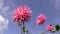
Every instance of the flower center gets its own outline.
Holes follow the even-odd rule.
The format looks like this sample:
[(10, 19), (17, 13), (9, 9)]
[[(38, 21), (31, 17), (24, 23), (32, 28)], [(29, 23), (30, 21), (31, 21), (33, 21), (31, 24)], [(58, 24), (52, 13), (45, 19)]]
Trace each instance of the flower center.
[(20, 15), (23, 15), (23, 11), (24, 10), (20, 11)]

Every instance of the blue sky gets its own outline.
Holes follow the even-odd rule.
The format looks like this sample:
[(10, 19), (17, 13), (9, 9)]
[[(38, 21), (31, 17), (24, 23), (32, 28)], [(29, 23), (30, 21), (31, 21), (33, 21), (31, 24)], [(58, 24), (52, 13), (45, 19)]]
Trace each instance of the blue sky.
[[(46, 30), (45, 27), (47, 24), (60, 24), (60, 0), (0, 0), (0, 15), (1, 15), (6, 19), (9, 21), (9, 22), (7, 30), (3, 30), (3, 32), (2, 30), (3, 34), (18, 34), (18, 29), (20, 32), (21, 28), (17, 29), (17, 24), (12, 21), (12, 19), (13, 13), (12, 15), (13, 10), (14, 10), (18, 7), (22, 5), (22, 6), (26, 5), (30, 7), (32, 10), (32, 16), (31, 20), (27, 23), (24, 25), (26, 25), (28, 30), (30, 30), (31, 33), (31, 30), (32, 26), (35, 22), (34, 32), (33, 30), (32, 34), (40, 34), (40, 33), (45, 31)], [(47, 19), (45, 23), (46, 24), (40, 25), (40, 26), (36, 24), (36, 18), (40, 13), (44, 13), (46, 15)], [(53, 33), (50, 32), (46, 32), (46, 34), (59, 34), (59, 32)]]

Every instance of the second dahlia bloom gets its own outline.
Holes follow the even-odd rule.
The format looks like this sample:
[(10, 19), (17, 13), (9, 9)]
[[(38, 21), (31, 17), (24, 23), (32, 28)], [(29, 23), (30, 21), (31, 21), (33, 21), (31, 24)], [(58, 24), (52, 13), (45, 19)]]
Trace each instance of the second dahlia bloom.
[(14, 22), (20, 22), (18, 21), (24, 22), (29, 21), (30, 17), (31, 19), (31, 14), (32, 12), (29, 7), (25, 6), (23, 7), (21, 6), (19, 7), (15, 10), (13, 14), (14, 14), (13, 19)]
[(39, 25), (44, 24), (45, 20), (46, 20), (46, 16), (42, 13), (37, 17), (37, 19), (36, 23)]
[(52, 32), (53, 28), (51, 24), (47, 25), (46, 24), (46, 28), (47, 30)]

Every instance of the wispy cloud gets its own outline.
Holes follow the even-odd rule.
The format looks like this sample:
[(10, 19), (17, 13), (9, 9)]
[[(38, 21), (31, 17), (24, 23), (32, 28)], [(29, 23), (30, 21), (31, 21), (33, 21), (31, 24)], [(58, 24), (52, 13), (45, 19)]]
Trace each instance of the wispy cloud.
[(9, 11), (9, 6), (3, 6), (3, 7), (0, 12), (1, 12), (2, 15), (7, 16), (9, 12), (8, 9)]
[(0, 16), (0, 34), (2, 34), (3, 31), (8, 29), (8, 23), (9, 23), (7, 19), (5, 19), (1, 14)]
[(3, 6), (2, 10), (1, 8), (1, 13), (5, 12), (3, 13), (5, 13), (9, 10), (9, 6)]
[(9, 5), (5, 4), (7, 5), (4, 4), (4, 0), (0, 0), (0, 14), (7, 16), (9, 11), (8, 12), (9, 8)]
[(3, 0), (0, 0), (0, 10), (2, 8), (3, 4)]
[(60, 0), (51, 0), (51, 4), (58, 10), (60, 10)]

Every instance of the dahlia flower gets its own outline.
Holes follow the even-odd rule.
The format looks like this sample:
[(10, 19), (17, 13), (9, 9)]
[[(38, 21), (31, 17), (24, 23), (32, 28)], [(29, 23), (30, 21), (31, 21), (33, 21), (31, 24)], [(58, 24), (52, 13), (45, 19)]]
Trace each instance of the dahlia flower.
[(52, 32), (53, 28), (51, 24), (47, 25), (46, 24), (46, 29), (51, 32)]
[(46, 16), (42, 13), (37, 17), (37, 19), (36, 23), (39, 25), (44, 24), (45, 20), (46, 20)]
[(32, 12), (30, 8), (26, 6), (23, 7), (22, 6), (18, 7), (15, 11), (14, 9), (13, 15), (14, 13), (13, 20), (15, 22), (21, 22), (19, 21), (24, 22), (29, 21), (30, 17), (31, 19), (31, 14)]

